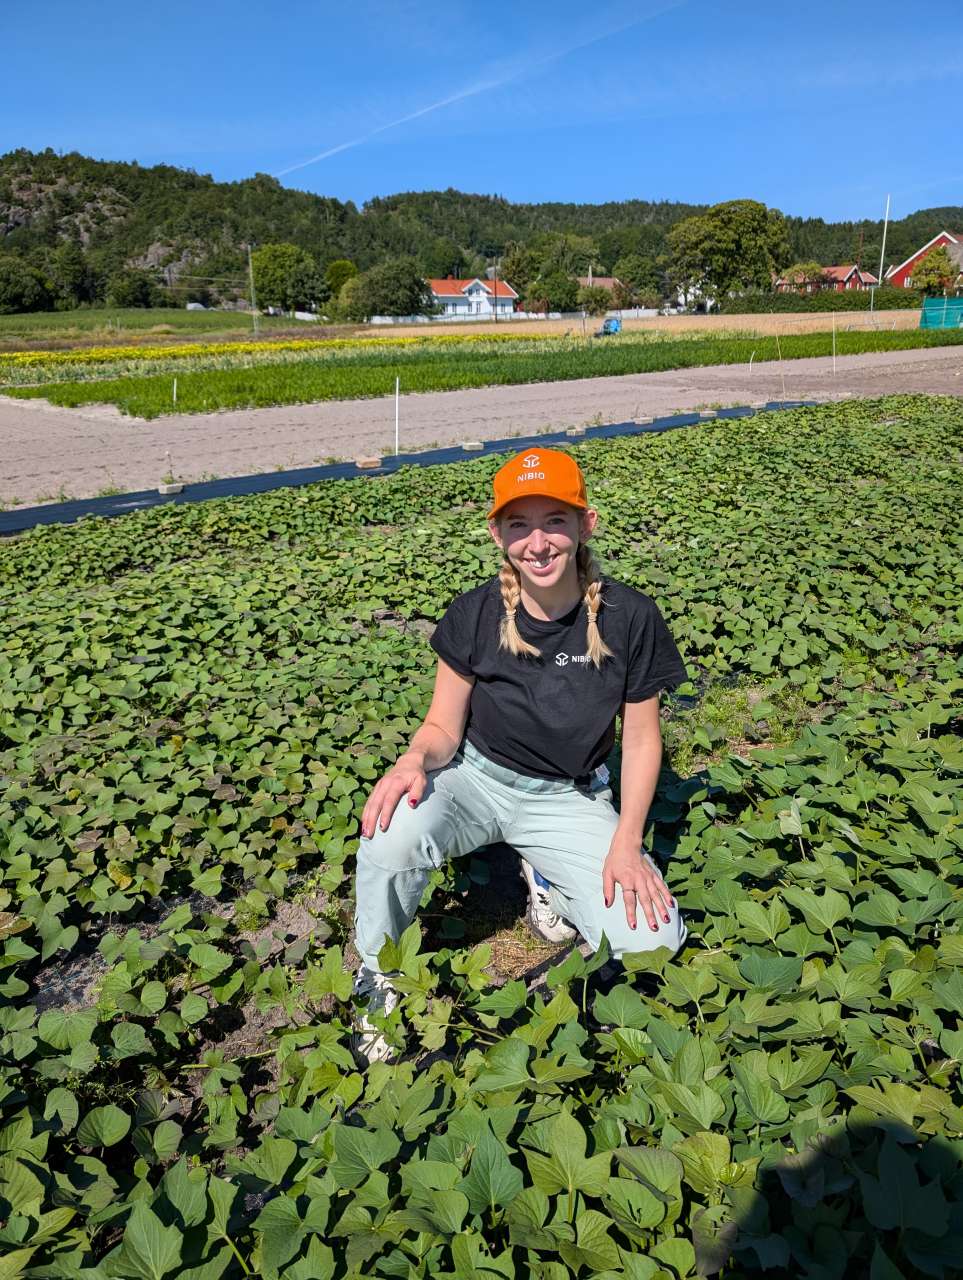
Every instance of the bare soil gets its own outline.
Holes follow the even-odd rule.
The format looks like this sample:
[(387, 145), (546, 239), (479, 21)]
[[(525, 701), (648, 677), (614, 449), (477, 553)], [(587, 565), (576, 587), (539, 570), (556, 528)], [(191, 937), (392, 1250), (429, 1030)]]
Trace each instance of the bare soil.
[[(393, 452), (394, 411), (392, 398), (329, 402), (197, 415), (173, 415), (149, 421), (122, 416), (113, 406), (87, 406), (79, 410), (58, 408), (39, 400), (8, 400), (0, 396), (0, 501), (8, 505), (48, 502), (156, 487), (169, 465), (178, 478), (187, 481), (252, 474)], [(840, 356), (834, 376), (831, 357), (711, 367), (614, 377), (407, 395), (401, 401), (401, 451), (560, 430), (688, 410), (788, 399), (829, 399), (846, 396), (869, 397), (901, 393), (963, 395), (963, 347)]]
[[(919, 312), (915, 309), (874, 312), (821, 312), (805, 313), (659, 316), (648, 318), (623, 318), (624, 331), (655, 331), (686, 334), (697, 333), (741, 332), (762, 335), (831, 332), (835, 313), (837, 330), (896, 329), (915, 329), (919, 322)], [(429, 336), (441, 333), (455, 334), (500, 333), (522, 334), (531, 333), (554, 336), (577, 335), (595, 330), (602, 321), (596, 317), (586, 317), (584, 324), (579, 319), (539, 320), (425, 324), (404, 326), (364, 327), (351, 336), (371, 336), (376, 333), (392, 336)]]

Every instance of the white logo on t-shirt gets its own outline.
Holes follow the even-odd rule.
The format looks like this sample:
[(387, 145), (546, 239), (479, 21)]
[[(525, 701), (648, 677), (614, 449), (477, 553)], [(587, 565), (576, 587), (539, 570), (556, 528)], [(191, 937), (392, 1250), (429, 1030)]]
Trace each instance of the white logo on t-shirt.
[(571, 655), (561, 652), (556, 655), (556, 664), (562, 667), (566, 666), (569, 662), (576, 663), (586, 663), (590, 661), (589, 655)]
[(524, 466), (530, 469), (536, 467), (539, 462), (539, 455), (535, 454), (526, 455), (522, 460)]

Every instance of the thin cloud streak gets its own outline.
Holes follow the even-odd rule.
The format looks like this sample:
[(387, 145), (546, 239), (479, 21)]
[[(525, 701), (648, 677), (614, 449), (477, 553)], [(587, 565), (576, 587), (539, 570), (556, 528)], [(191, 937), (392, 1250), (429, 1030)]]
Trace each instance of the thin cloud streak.
[(471, 97), (490, 89), (498, 88), (503, 82), (492, 81), (476, 85), (373, 129), (358, 137), (330, 148), (310, 158), (277, 171), (274, 176), (278, 178), (323, 160), (354, 147), (361, 145), (377, 135), (431, 113), (442, 108)]
[(307, 159), (276, 171), (274, 176), (279, 178), (361, 145), (385, 132), (441, 109), (491, 90), (495, 90), (531, 75), (534, 71), (639, 25), (685, 4), (688, 0), (671, 0), (645, 14), (585, 39), (526, 62), (497, 79), (479, 83), (450, 96), (373, 129), (358, 137), (327, 149)]

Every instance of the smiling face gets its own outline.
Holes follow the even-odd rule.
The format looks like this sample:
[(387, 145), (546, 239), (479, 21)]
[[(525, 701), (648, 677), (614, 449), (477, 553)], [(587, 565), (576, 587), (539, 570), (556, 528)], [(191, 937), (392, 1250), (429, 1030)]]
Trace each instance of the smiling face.
[(592, 509), (580, 510), (552, 498), (534, 496), (527, 498), (519, 498), (507, 505), (489, 525), (491, 535), (521, 576), (523, 586), (536, 592), (557, 586), (567, 580), (577, 581), (576, 560), (579, 544), (589, 540), (597, 523), (597, 512)]

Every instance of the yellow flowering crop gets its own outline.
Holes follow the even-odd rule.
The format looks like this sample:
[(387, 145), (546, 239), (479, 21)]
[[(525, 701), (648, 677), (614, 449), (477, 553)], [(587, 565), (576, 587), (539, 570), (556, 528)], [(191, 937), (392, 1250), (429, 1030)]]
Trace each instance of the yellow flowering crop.
[(534, 343), (557, 340), (557, 334), (493, 334), (487, 333), (319, 339), (293, 339), (257, 342), (184, 343), (173, 345), (134, 345), (91, 347), (65, 351), (35, 351), (0, 354), (0, 364), (16, 368), (100, 363), (114, 361), (156, 361), (226, 356), (321, 351), (354, 350), (369, 348), (405, 348), (419, 345), (452, 347), (485, 343)]

